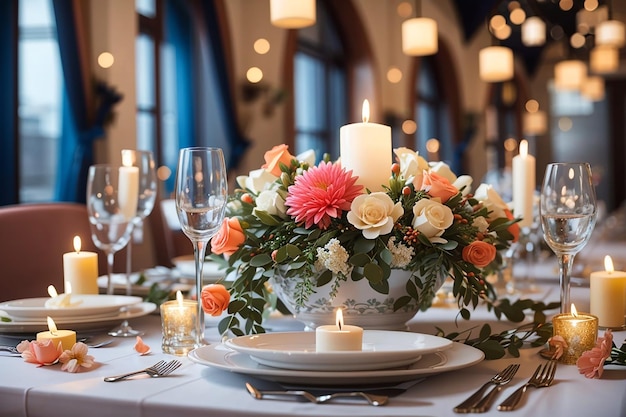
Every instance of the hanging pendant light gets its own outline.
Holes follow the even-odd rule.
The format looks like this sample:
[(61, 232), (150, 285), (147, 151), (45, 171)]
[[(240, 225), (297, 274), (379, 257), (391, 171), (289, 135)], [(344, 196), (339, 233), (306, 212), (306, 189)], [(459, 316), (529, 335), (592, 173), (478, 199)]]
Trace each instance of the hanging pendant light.
[(547, 116), (545, 112), (546, 111), (538, 110), (534, 112), (526, 112), (523, 117), (523, 133), (526, 135), (532, 135), (537, 136), (545, 134), (547, 130)]
[(608, 20), (600, 23), (595, 29), (595, 41), (596, 45), (600, 45), (613, 46), (619, 48), (625, 45), (625, 26), (623, 22), (615, 20)]
[(562, 91), (579, 89), (587, 76), (587, 69), (585, 63), (579, 60), (567, 60), (559, 62), (555, 66), (554, 71), (555, 79), (554, 77), (555, 88)]
[(605, 94), (605, 87), (604, 78), (597, 76), (591, 76), (586, 78), (581, 87), (581, 95), (591, 101), (599, 101), (603, 99)]
[(533, 16), (526, 19), (521, 26), (521, 35), (522, 41), (525, 46), (540, 46), (545, 43), (546, 35), (546, 25), (544, 21), (540, 18), (536, 16)]
[(513, 53), (511, 49), (503, 46), (492, 46), (481, 49), (479, 53), (479, 72), (481, 80), (488, 82), (499, 82), (512, 79), (514, 74), (514, 64)]
[(590, 50), (590, 67), (592, 72), (598, 74), (602, 74), (614, 72), (619, 68), (619, 52), (616, 47), (604, 45), (599, 45)]
[(316, 20), (316, 5), (315, 0), (270, 0), (270, 13), (271, 23), (275, 26), (288, 29), (297, 29), (307, 27), (315, 24)]
[(405, 54), (411, 56), (423, 56), (436, 54), (438, 51), (438, 35), (437, 22), (430, 18), (421, 17), (406, 20), (402, 24), (402, 49)]

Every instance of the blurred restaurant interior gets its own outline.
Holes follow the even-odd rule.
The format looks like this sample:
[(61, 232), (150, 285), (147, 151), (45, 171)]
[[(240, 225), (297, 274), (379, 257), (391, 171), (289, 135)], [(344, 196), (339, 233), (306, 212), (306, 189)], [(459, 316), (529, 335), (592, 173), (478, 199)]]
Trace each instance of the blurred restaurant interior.
[[(335, 160), (339, 153), (339, 130), (342, 125), (361, 121), (362, 101), (369, 100), (371, 121), (391, 126), (394, 146), (415, 149), (429, 161), (445, 161), (456, 173), (472, 175), (475, 185), (490, 181), (510, 202), (512, 157), (518, 154), (520, 140), (526, 139), (535, 158), (538, 187), (547, 163), (555, 161), (586, 161), (592, 165), (597, 194), (608, 213), (617, 210), (626, 198), (626, 59), (624, 45), (625, 1), (608, 0), (316, 0), (313, 18), (277, 20), (271, 13), (270, 0), (11, 0), (0, 2), (0, 52), (2, 56), (0, 112), (0, 205), (56, 201), (84, 201), (86, 166), (100, 162), (119, 163), (122, 148), (152, 150), (158, 165), (161, 198), (171, 195), (179, 148), (190, 146), (217, 146), (225, 149), (230, 181), (262, 165), (264, 152), (277, 144), (287, 144), (294, 155), (313, 148), (319, 160), (325, 152)], [(146, 237), (136, 250), (135, 269), (158, 264), (152, 240)]]

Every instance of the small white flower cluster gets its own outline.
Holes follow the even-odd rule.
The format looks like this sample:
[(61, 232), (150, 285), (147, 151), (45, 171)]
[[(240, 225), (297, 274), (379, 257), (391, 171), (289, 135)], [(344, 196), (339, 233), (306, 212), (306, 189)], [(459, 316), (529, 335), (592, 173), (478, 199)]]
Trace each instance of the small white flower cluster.
[(387, 246), (390, 251), (392, 255), (392, 260), (390, 266), (393, 268), (403, 268), (407, 266), (414, 256), (415, 252), (413, 247), (406, 246), (401, 243), (395, 244), (396, 237), (391, 237), (389, 238)]
[(340, 243), (338, 239), (333, 238), (322, 248), (317, 248), (317, 261), (322, 267), (327, 269), (336, 274), (341, 274), (346, 277), (350, 275), (350, 268), (348, 263), (349, 255), (345, 248)]

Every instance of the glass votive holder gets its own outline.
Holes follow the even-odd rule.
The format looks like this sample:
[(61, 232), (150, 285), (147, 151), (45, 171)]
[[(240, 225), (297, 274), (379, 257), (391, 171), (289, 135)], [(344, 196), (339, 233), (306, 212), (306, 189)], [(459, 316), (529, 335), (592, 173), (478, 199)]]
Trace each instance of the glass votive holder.
[(162, 349), (165, 353), (183, 356), (195, 348), (195, 338), (196, 324), (198, 319), (197, 314), (198, 307), (196, 302), (191, 300), (172, 300), (161, 304), (160, 309), (162, 328)]
[(598, 330), (598, 318), (590, 314), (582, 313), (578, 313), (575, 315), (571, 313), (564, 313), (553, 316), (553, 335), (559, 335), (564, 339), (568, 346), (559, 360), (563, 364), (575, 364), (583, 352), (590, 350), (595, 346)]

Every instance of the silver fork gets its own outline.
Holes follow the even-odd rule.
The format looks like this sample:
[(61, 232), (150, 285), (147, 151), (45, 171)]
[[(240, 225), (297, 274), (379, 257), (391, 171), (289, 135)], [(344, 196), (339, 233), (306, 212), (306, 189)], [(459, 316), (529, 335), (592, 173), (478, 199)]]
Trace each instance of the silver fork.
[(246, 381), (246, 387), (249, 393), (256, 399), (262, 399), (266, 396), (292, 396), (301, 397), (317, 404), (323, 403), (339, 397), (359, 397), (365, 399), (370, 405), (379, 406), (386, 404), (388, 401), (388, 396), (374, 395), (359, 391), (347, 392), (340, 392), (324, 395), (316, 396), (305, 390), (287, 390), (281, 391), (259, 390)]
[(483, 396), (484, 392), (492, 385), (498, 385), (508, 383), (519, 369), (519, 364), (512, 364), (496, 374), (473, 394), (468, 398), (454, 408), (454, 411), (458, 413), (468, 413), (472, 412), (472, 408), (476, 406)]
[(511, 367), (506, 369), (509, 370), (502, 375), (503, 379), (487, 394), (473, 407), (472, 406), (471, 412), (480, 413), (486, 412), (490, 408), (498, 393), (502, 390), (503, 386), (510, 382), (514, 376), (517, 372), (520, 366), (519, 364), (515, 364)]
[(529, 380), (529, 381), (519, 388), (498, 406), (498, 411), (510, 411), (516, 408), (529, 387), (541, 388), (550, 386), (554, 380), (556, 368), (556, 360), (550, 360), (543, 364), (538, 366), (535, 372)]
[(121, 375), (116, 376), (106, 377), (104, 379), (105, 382), (114, 382), (122, 380), (132, 376), (144, 373), (148, 374), (151, 377), (161, 377), (166, 376), (181, 366), (181, 362), (177, 360), (173, 360), (168, 363), (162, 360), (147, 368), (137, 371)]

